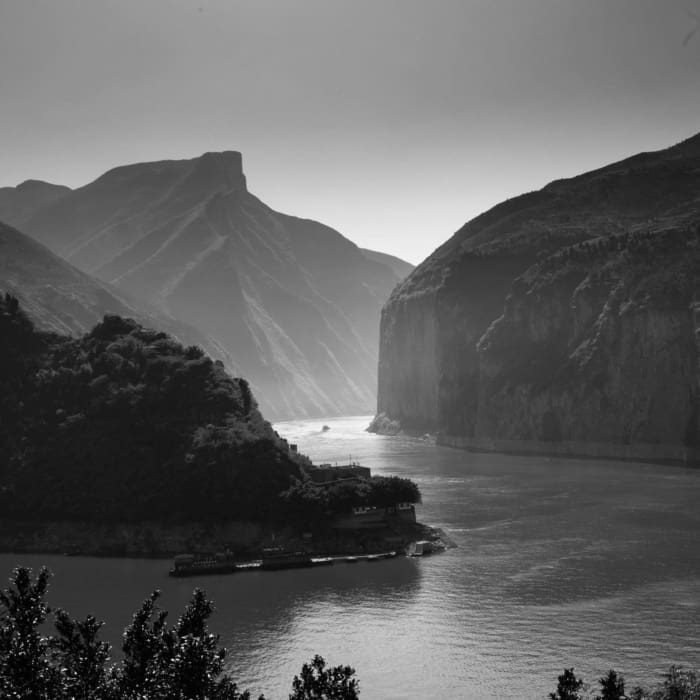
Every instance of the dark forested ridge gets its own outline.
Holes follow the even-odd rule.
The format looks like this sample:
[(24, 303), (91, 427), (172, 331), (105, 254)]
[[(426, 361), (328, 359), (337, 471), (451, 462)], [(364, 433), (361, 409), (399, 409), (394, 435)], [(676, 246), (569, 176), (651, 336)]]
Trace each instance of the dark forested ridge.
[(246, 381), (229, 377), (220, 362), (213, 361), (197, 347), (184, 347), (164, 333), (144, 328), (132, 320), (109, 315), (90, 332), (78, 338), (37, 331), (14, 297), (7, 295), (0, 302), (0, 510), (5, 517), (48, 519), (113, 520), (155, 519), (168, 522), (220, 519), (263, 520), (272, 514), (278, 494), (289, 486), (291, 475), (299, 476), (297, 460), (262, 417)]
[(382, 313), (377, 428), (436, 431), (445, 443), (469, 448), (545, 452), (685, 462), (698, 460), (700, 379), (700, 134), (660, 152), (644, 153), (504, 202), (467, 223), (394, 290)]
[(0, 295), (0, 512), (5, 521), (127, 523), (150, 522), (166, 527), (193, 523), (222, 525), (234, 522), (288, 528), (292, 535), (300, 528), (326, 531), (334, 517), (360, 505), (384, 507), (407, 501), (420, 502), (420, 493), (414, 482), (396, 477), (371, 477), (324, 488), (313, 485), (307, 473), (311, 461), (291, 449), (262, 416), (246, 379), (229, 377), (220, 361), (213, 361), (197, 346), (185, 347), (164, 332), (148, 329), (131, 319), (109, 314), (87, 334), (76, 338), (37, 330), (14, 295)]

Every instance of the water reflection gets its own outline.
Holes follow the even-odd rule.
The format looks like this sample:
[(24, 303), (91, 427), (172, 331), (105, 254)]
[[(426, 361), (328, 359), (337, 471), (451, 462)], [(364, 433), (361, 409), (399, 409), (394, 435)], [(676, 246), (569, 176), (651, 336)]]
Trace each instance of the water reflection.
[[(45, 564), (54, 572), (48, 600), (54, 607), (61, 607), (80, 617), (90, 614), (107, 621), (103, 637), (112, 644), (117, 657), (123, 629), (142, 600), (156, 587), (162, 591), (161, 603), (175, 620), (197, 586), (204, 588), (217, 607), (211, 622), (211, 630), (220, 635), (222, 644), (228, 649), (227, 668), (243, 687), (250, 687), (271, 697), (286, 697), (294, 674), (298, 673), (303, 662), (319, 652), (337, 664), (361, 657), (358, 649), (374, 647), (377, 639), (385, 638), (387, 645), (394, 639), (393, 622), (406, 616), (420, 594), (421, 568), (415, 560), (400, 558), (372, 563), (340, 564), (326, 567), (268, 572), (258, 571), (231, 575), (174, 579), (165, 576), (170, 562), (165, 561), (3, 554), (0, 558), (0, 569), (5, 580), (16, 565), (30, 566), (36, 571)], [(358, 634), (352, 632), (357, 620), (363, 620), (364, 629)]]
[[(234, 677), (241, 679), (242, 684), (270, 697), (286, 697), (291, 679), (314, 654), (321, 653), (332, 663), (352, 663), (359, 666), (367, 650), (373, 656), (391, 649), (400, 633), (401, 620), (409, 617), (419, 598), (421, 569), (415, 560), (401, 558), (377, 563), (338, 564), (320, 569), (304, 569), (282, 572), (258, 572), (244, 576), (248, 579), (228, 595), (245, 596), (253, 604), (246, 613), (219, 605), (220, 621), (234, 631), (222, 635), (222, 640), (231, 650), (228, 667)], [(238, 635), (241, 626), (254, 630), (254, 634)]]

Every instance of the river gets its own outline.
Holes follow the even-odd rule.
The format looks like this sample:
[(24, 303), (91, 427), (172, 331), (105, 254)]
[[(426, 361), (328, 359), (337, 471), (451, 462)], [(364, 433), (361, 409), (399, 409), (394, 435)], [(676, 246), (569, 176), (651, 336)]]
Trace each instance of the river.
[(226, 664), (240, 685), (273, 700), (286, 698), (302, 663), (320, 652), (329, 663), (355, 666), (363, 698), (388, 700), (438, 698), (486, 700), (492, 698), (546, 698), (563, 666), (572, 666), (591, 683), (612, 666), (624, 674), (629, 684), (651, 684), (671, 662), (700, 667), (700, 471), (668, 466), (574, 459), (476, 454), (436, 446), (417, 439), (365, 434), (369, 416), (324, 421), (297, 421), (277, 424), (277, 430), (315, 460), (344, 463), (350, 458), (372, 468), (374, 474), (395, 474), (416, 480), (424, 496), (417, 519), (443, 528), (459, 547), (431, 557), (308, 569), (177, 580), (166, 577), (167, 562), (0, 554), (0, 572), (5, 580), (15, 564), (48, 565), (54, 572), (48, 601), (81, 616), (90, 612), (107, 621), (104, 637), (115, 645), (139, 602), (155, 587), (163, 590), (162, 604), (176, 617), (196, 584), (205, 588), (218, 607), (211, 626), (230, 651)]

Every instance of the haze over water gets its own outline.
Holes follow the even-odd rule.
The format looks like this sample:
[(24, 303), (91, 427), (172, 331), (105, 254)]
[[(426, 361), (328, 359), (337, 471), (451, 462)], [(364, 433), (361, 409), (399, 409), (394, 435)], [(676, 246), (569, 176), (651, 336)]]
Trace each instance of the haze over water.
[(564, 666), (573, 666), (591, 683), (611, 666), (625, 674), (629, 684), (651, 684), (670, 663), (700, 666), (700, 472), (677, 467), (600, 461), (479, 454), (438, 447), (414, 438), (375, 436), (364, 432), (369, 416), (324, 421), (331, 429), (323, 433), (321, 420), (279, 423), (275, 428), (315, 461), (346, 462), (350, 456), (380, 474), (395, 474), (416, 480), (425, 501), (418, 509), (419, 521), (442, 527), (459, 547), (432, 557), (299, 570), (177, 580), (166, 577), (168, 562), (13, 555), (0, 555), (0, 571), (5, 579), (15, 564), (49, 565), (55, 573), (48, 601), (81, 616), (89, 612), (108, 620), (104, 636), (114, 644), (139, 602), (155, 587), (163, 589), (163, 604), (175, 617), (195, 586), (203, 586), (218, 608), (211, 625), (229, 649), (228, 666), (241, 686), (271, 698), (287, 698), (293, 675), (317, 652), (333, 663), (355, 666), (363, 698), (545, 698)]

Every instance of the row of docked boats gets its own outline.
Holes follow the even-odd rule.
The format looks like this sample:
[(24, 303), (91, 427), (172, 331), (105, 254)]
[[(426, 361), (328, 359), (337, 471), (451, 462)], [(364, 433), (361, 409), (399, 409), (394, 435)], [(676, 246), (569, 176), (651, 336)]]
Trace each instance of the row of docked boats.
[(262, 550), (262, 559), (243, 562), (239, 561), (229, 552), (206, 556), (196, 556), (192, 554), (180, 554), (175, 557), (173, 567), (169, 570), (169, 575), (175, 577), (182, 577), (215, 574), (226, 574), (254, 570), (274, 570), (305, 567), (326, 566), (344, 562), (350, 564), (362, 561), (374, 562), (396, 557), (397, 553), (393, 551), (366, 555), (313, 557), (308, 552), (298, 551), (289, 551), (279, 547), (273, 547)]

